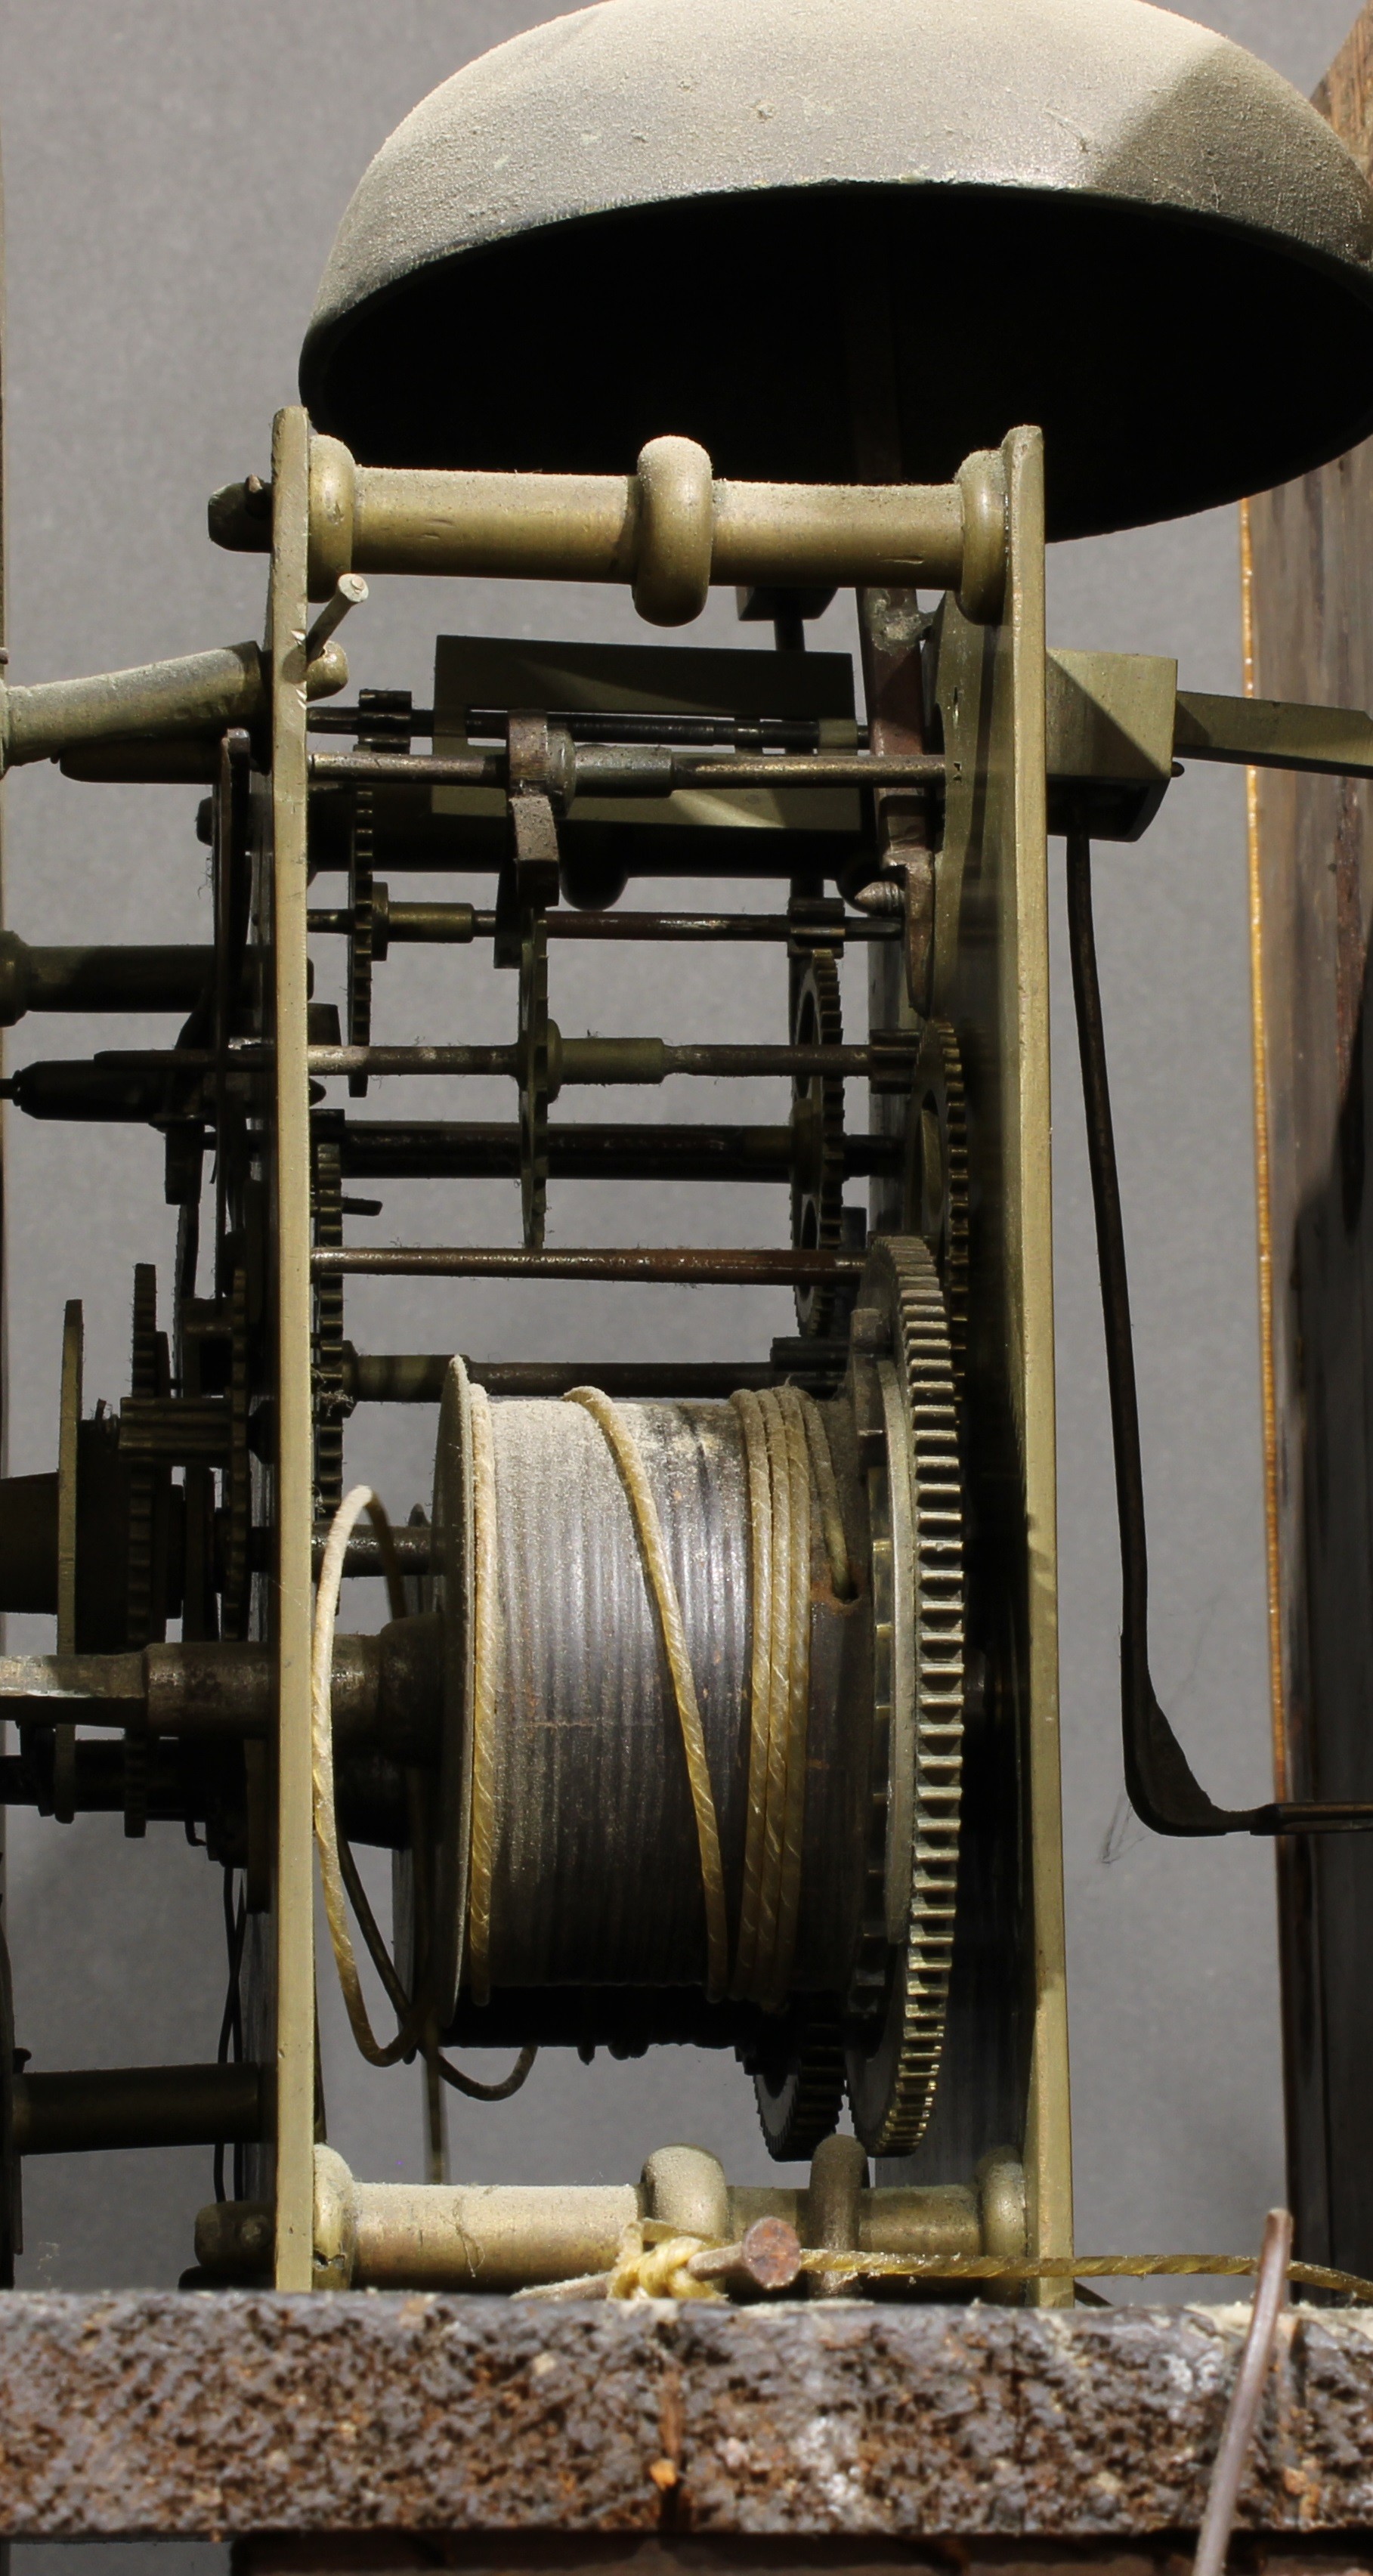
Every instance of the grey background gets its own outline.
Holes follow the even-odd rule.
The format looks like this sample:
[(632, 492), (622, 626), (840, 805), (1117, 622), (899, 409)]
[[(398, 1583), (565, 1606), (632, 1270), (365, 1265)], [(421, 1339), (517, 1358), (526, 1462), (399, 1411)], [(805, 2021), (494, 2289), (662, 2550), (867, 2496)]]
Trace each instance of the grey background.
[[(271, 412), (294, 395), (294, 357), (336, 221), (369, 155), (411, 103), (464, 59), (546, 13), (513, 0), (240, 0), (231, 12), (206, 0), (0, 0), (0, 125), (7, 211), (10, 650), (17, 680), (116, 666), (258, 630), (263, 570), (209, 548), (202, 512), (212, 486), (267, 463)], [(1101, 858), (1099, 932), (1135, 1296), (1154, 1554), (1155, 1678), (1207, 1786), (1230, 1803), (1267, 1794), (1268, 1726), (1256, 1319), (1246, 878), (1241, 778), (1190, 774), (1143, 845)], [(1116, 1721), (1117, 1583), (1103, 1368), (1076, 1076), (1061, 954), (1054, 1012), (1065, 1789), (1078, 2233), (1083, 2249), (1249, 2246), (1283, 2185), (1272, 1860), (1263, 1847), (1162, 1845), (1124, 1813)], [(13, 1817), (8, 1904), (21, 2040), (43, 2067), (212, 2055), (223, 1985), (218, 1876), (167, 1827), (130, 1846), (113, 1818), (60, 1826)], [(11, 1468), (54, 1462), (62, 1300), (85, 1299), (88, 1400), (125, 1388), (132, 1263), (172, 1251), (157, 1145), (146, 1133), (38, 1127), (9, 1115)], [(44, 770), (6, 788), (7, 919), (32, 939), (208, 936), (194, 791), (80, 788)], [(452, 2127), (455, 2172), (513, 2179), (630, 2177), (650, 2146), (686, 2134), (715, 2147), (741, 2179), (764, 2171), (748, 2085), (732, 2066), (668, 2051), (635, 2067), (544, 2057), (519, 2101), (491, 2112), (462, 2105)], [(724, 1292), (462, 1291), (395, 1284), (350, 1299), (350, 1327), (362, 1347), (463, 1347), (478, 1355), (757, 1352), (788, 1317), (785, 1300)], [(1050, 570), (1053, 640), (1176, 654), (1185, 685), (1239, 687), (1236, 523), (1225, 515), (1059, 551)], [(189, 2258), (191, 2214), (210, 2189), (208, 2157), (189, 2153), (31, 2166), (21, 2281), (56, 2286), (170, 2283)], [(346, 632), (355, 682), (428, 688), (436, 630), (630, 636), (635, 621), (618, 594), (383, 582)], [(757, 1034), (754, 970), (734, 960), (625, 973), (556, 957), (554, 1008), (565, 1029), (659, 1029), (668, 1037)], [(326, 1955), (319, 1967), (331, 2136), (358, 2169), (376, 2178), (418, 2170), (420, 2108), (412, 2069), (372, 2077), (350, 2051)], [(617, 1210), (604, 1191), (558, 1190), (550, 1239), (778, 1239), (781, 1206), (742, 1190), (717, 1209), (664, 1189)], [(506, 1034), (509, 980), (406, 951), (382, 972), (378, 1035)], [(1309, 92), (1346, 31), (1353, 0), (1215, 0), (1188, 13), (1247, 42)], [(349, 1458), (403, 1512), (429, 1489), (432, 1417), (355, 1416)], [(417, 1187), (391, 1189), (375, 1239), (514, 1237), (513, 1193), (472, 1191), (460, 1210)], [(85, 1050), (87, 1031), (53, 1020), (19, 1028), (8, 1059)], [(717, 599), (693, 637), (749, 642)], [(846, 614), (836, 609), (816, 640), (848, 646)], [(661, 1114), (710, 1114), (707, 1103), (662, 1098)], [(137, 1042), (126, 1021), (95, 1042)], [(1051, 858), (1059, 930), (1061, 846)]]

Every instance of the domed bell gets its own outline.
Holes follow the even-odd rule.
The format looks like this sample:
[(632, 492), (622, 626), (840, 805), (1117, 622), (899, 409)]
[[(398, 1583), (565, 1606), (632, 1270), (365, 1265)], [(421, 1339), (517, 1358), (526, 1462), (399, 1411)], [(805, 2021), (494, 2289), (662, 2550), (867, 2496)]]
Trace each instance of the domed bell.
[(1373, 201), (1355, 161), (1296, 90), (1231, 42), (1143, 0), (607, 0), (520, 36), (465, 67), (414, 110), (375, 157), (342, 221), (303, 352), (300, 384), (315, 421), (369, 463), (629, 472), (644, 441), (667, 430), (699, 440), (726, 478), (940, 481), (1022, 421), (1046, 431), (1049, 535), (1073, 537), (1190, 512), (1287, 479), (1345, 449), (1373, 428)]

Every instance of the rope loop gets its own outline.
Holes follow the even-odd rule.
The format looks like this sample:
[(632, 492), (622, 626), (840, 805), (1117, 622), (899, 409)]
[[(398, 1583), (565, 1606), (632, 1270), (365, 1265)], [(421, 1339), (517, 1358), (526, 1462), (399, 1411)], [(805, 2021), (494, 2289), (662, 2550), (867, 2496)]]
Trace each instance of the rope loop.
[[(381, 2069), (412, 2053), (424, 2038), (428, 2004), (422, 1993), (407, 2001), (401, 1994), (399, 2027), (390, 2042), (379, 2042), (370, 2023), (352, 1942), (337, 1821), (333, 1750), (332, 1691), (333, 1645), (346, 1549), (356, 1523), (366, 1511), (376, 1532), (384, 1561), (395, 1556), (389, 1520), (377, 1495), (363, 1484), (348, 1492), (331, 1523), (318, 1584), (312, 1638), (311, 1677), (313, 1816), (327, 1922), (345, 2008), (356, 2045), (366, 2062)], [(360, 1889), (350, 1852), (347, 1858), (357, 1893)]]
[[(373, 1489), (361, 1484), (350, 1491), (335, 1514), (326, 1543), (316, 1595), (311, 1662), (313, 1821), (330, 1941), (349, 2022), (358, 2051), (369, 2064), (383, 2069), (421, 2050), (445, 2082), (468, 2098), (485, 2101), (506, 2100), (523, 2086), (538, 2052), (533, 2045), (522, 2050), (509, 2077), (487, 2086), (453, 2066), (435, 2046), (432, 2003), (423, 1974), (409, 1997), (375, 1923), (351, 1850), (338, 1831), (333, 1753), (332, 1690), (333, 1645), (347, 1545), (358, 1519), (366, 1512), (378, 1537), (393, 1618), (406, 1614), (403, 1584), (389, 1518)], [(348, 1896), (352, 1899), (371, 1957), (399, 2020), (396, 2034), (384, 2044), (374, 2034), (363, 1995), (348, 1919)]]

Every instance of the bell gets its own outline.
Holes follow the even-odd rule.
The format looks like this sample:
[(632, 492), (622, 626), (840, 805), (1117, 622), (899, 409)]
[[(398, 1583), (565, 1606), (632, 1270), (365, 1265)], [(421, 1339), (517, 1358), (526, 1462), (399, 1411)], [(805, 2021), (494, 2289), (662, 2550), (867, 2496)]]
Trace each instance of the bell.
[(315, 421), (371, 464), (628, 471), (646, 440), (668, 429), (697, 439), (728, 478), (940, 481), (1022, 421), (1046, 432), (1049, 536), (1074, 537), (1190, 513), (1290, 478), (1353, 445), (1373, 427), (1373, 199), (1352, 156), (1293, 87), (1233, 43), (1144, 0), (608, 0), (527, 32), (466, 66), (407, 116), (370, 165), (341, 223), (302, 356), (301, 391)]

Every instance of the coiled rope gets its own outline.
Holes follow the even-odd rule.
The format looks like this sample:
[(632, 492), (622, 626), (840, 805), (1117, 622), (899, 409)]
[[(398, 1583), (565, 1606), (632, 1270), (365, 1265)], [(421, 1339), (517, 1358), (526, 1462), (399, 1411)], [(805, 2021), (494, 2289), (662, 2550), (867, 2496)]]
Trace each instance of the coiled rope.
[(840, 1599), (852, 1597), (852, 1580), (834, 1471), (819, 1407), (792, 1386), (772, 1392), (737, 1391), (730, 1399), (743, 1428), (750, 1512), (752, 1624), (750, 1684), (751, 1725), (745, 1848), (733, 1996), (776, 2010), (784, 2003), (789, 1986), (799, 1913), (810, 1687), (811, 1489), (814, 1477), (834, 1592)]
[(729, 1982), (728, 1915), (718, 1825), (704, 1737), (679, 1600), (641, 1452), (626, 1419), (603, 1391), (589, 1386), (570, 1390), (564, 1400), (581, 1406), (596, 1421), (614, 1457), (629, 1503), (647, 1589), (655, 1612), (677, 1711), (696, 1826), (705, 1906), (707, 1941), (707, 1998), (716, 2002), (726, 1995)]
[[(812, 1399), (788, 1386), (760, 1395), (743, 1391), (732, 1399), (743, 1430), (749, 1508), (751, 1593), (750, 1746), (744, 1869), (737, 1953), (731, 1979), (728, 1905), (716, 1807), (681, 1607), (642, 1453), (627, 1418), (601, 1389), (575, 1388), (564, 1398), (590, 1413), (611, 1451), (629, 1504), (639, 1556), (673, 1694), (695, 1820), (706, 1920), (706, 1992), (713, 2002), (731, 1993), (778, 2010), (788, 1991), (799, 1915), (810, 1676), (812, 1485), (818, 1502), (834, 1594), (847, 1601), (855, 1592), (835, 1474), (822, 1417)], [(489, 2000), (492, 1889), (496, 1840), (496, 1723), (499, 1626), (494, 1455), (489, 1398), (472, 1388), (473, 1488), (475, 1535), (472, 1809), (467, 1932), (468, 1977), (474, 2002)]]

